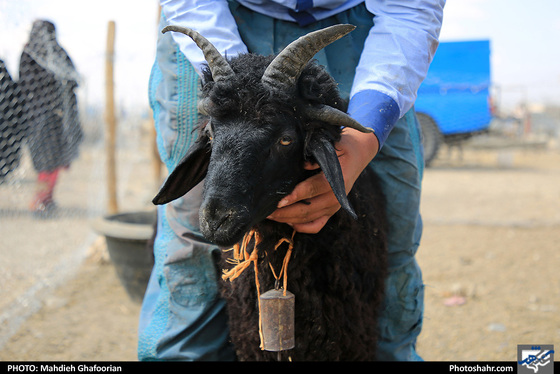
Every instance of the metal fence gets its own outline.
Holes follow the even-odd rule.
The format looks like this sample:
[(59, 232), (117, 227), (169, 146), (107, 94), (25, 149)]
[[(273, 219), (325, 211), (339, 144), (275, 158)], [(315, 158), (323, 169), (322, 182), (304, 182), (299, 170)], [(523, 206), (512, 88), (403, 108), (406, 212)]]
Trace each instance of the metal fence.
[(87, 78), (81, 77), (70, 56), (57, 44), (52, 24), (43, 22), (34, 24), (32, 32), (40, 43), (34, 46), (26, 45), (22, 51), (19, 66), (9, 71), (4, 61), (0, 61), (0, 181), (0, 269), (3, 275), (0, 290), (0, 350), (27, 317), (39, 309), (52, 291), (72, 278), (94, 243), (102, 237), (93, 229), (92, 221), (109, 213), (109, 194), (114, 193), (121, 211), (148, 210), (160, 182), (159, 164), (154, 156), (154, 135), (147, 101), (133, 112), (116, 107), (115, 112), (116, 126), (112, 152), (114, 156), (111, 167), (116, 176), (109, 187), (106, 129), (106, 113), (103, 107), (90, 105), (87, 100)]

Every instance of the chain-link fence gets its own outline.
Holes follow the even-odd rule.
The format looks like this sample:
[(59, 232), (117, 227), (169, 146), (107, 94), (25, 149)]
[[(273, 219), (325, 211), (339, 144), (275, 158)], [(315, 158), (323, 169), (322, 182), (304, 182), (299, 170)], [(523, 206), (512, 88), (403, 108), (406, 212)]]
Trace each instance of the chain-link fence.
[(23, 106), (21, 102), (21, 93), (17, 84), (10, 75), (3, 61), (0, 60), (0, 132), (1, 136), (0, 141), (0, 180), (3, 181), (5, 177), (18, 167), (20, 163), (22, 143), (24, 139), (25, 131), (22, 123), (23, 111)]
[[(144, 104), (132, 110), (120, 106), (120, 97), (116, 97), (116, 131), (113, 151), (116, 157), (113, 166), (118, 178), (109, 189), (107, 174), (108, 164), (106, 134), (106, 114), (102, 105), (91, 105), (86, 88), (92, 84), (90, 77), (83, 77), (70, 52), (61, 47), (56, 37), (56, 27), (52, 22), (40, 20), (33, 23), (29, 37), (16, 64), (10, 70), (7, 63), (0, 59), (0, 235), (0, 267), (2, 274), (0, 293), (0, 351), (27, 318), (40, 309), (55, 289), (71, 280), (96, 243), (105, 241), (102, 235), (94, 230), (93, 221), (108, 214), (108, 191), (115, 190), (121, 212), (151, 210), (150, 202), (160, 182), (158, 162), (154, 154), (154, 135), (146, 91)], [(99, 50), (97, 62), (102, 71), (104, 66), (104, 52)], [(148, 74), (137, 79), (148, 80)]]

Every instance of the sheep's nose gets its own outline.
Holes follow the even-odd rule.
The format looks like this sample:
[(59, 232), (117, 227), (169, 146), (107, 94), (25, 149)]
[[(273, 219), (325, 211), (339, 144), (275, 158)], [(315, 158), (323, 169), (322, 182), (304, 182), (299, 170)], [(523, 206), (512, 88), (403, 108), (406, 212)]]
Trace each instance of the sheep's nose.
[(225, 223), (234, 215), (234, 211), (225, 207), (218, 207), (214, 204), (215, 205), (204, 207), (202, 210), (202, 215), (204, 219), (208, 226), (208, 230), (213, 232), (217, 230)]
[(222, 199), (210, 199), (200, 207), (200, 229), (205, 238), (218, 245), (232, 245), (237, 242), (246, 230), (249, 219), (247, 209), (239, 205), (234, 205)]

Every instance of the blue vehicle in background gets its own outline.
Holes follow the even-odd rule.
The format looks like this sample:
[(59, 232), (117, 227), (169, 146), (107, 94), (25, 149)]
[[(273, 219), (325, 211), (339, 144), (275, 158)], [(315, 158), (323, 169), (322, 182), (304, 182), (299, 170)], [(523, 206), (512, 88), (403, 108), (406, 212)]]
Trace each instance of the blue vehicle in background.
[(437, 154), (441, 144), (453, 144), (467, 139), (476, 134), (486, 132), (489, 128), (492, 117), (490, 94), (491, 79), (490, 74), (490, 43), (487, 39), (478, 41), (441, 42), (435, 55), (425, 80), (419, 89), (415, 107), (422, 128), (426, 165), (430, 164)]

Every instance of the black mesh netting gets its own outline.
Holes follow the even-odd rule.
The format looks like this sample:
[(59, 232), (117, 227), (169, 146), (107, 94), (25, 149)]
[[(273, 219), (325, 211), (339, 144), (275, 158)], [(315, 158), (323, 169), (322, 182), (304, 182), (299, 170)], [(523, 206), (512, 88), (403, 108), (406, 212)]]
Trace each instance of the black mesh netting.
[(22, 144), (25, 134), (22, 99), (18, 85), (12, 78), (8, 72), (3, 61), (0, 59), (0, 157), (0, 182), (11, 172), (18, 167), (20, 161)]
[(23, 147), (27, 146), (34, 168), (38, 175), (38, 189), (34, 204), (36, 209), (45, 210), (52, 202), (52, 196), (59, 170), (67, 168), (78, 155), (79, 146), (83, 138), (75, 90), (78, 86), (79, 76), (69, 56), (56, 40), (55, 27), (50, 21), (36, 21), (33, 25), (28, 42), (25, 46), (21, 55), (19, 67), (19, 79), (14, 81), (2, 62), (0, 99), (1, 117), (1, 133), (0, 176), (2, 180), (18, 167)]
[[(80, 39), (104, 40), (105, 35), (98, 35), (91, 30), (75, 30), (63, 16), (58, 17), (61, 24), (14, 15), (10, 25), (21, 38), (0, 43), (0, 197), (0, 269), (2, 276), (0, 291), (0, 359), (34, 357), (37, 349), (30, 356), (18, 347), (19, 331), (27, 331), (28, 318), (44, 307), (50, 317), (60, 311), (49, 307), (51, 301), (57, 298), (53, 291), (73, 281), (81, 272), (81, 263), (86, 259), (101, 263), (110, 260), (103, 231), (92, 224), (113, 213), (114, 207), (108, 203), (110, 196), (118, 200), (117, 213), (133, 215), (137, 212), (153, 211), (152, 199), (161, 183), (159, 162), (156, 166), (157, 175), (151, 173), (152, 162), (157, 161), (155, 153), (155, 133), (147, 98), (147, 90), (131, 88), (123, 82), (124, 92), (117, 92), (111, 147), (107, 141), (107, 110), (96, 94), (96, 87), (109, 62), (105, 51), (89, 45), (83, 50), (81, 45), (71, 44), (72, 37), (80, 33)], [(133, 49), (111, 57), (111, 67), (119, 61), (143, 66), (140, 71), (132, 73), (135, 82), (148, 80), (153, 59), (149, 53)], [(126, 91), (139, 95), (140, 99), (129, 107)], [(13, 10), (26, 13), (28, 5), (22, 3)], [(127, 75), (116, 69), (118, 83)], [(1, 20), (9, 16), (1, 4)], [(61, 327), (49, 321), (49, 329)], [(114, 178), (108, 178), (108, 169), (113, 171)], [(107, 157), (109, 147), (114, 158)], [(71, 34), (64, 34), (65, 24)], [(95, 286), (87, 284), (85, 291)]]

